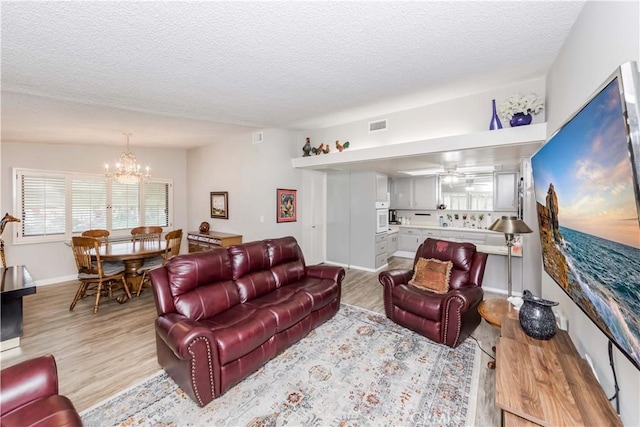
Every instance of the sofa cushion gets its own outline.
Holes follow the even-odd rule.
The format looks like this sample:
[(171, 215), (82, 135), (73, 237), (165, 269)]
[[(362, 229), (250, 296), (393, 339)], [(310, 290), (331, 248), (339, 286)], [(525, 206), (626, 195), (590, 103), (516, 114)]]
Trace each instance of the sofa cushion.
[(392, 295), (392, 301), (395, 306), (424, 318), (434, 321), (438, 321), (441, 319), (443, 296), (411, 286), (405, 284), (394, 287)]
[(410, 285), (440, 294), (444, 294), (448, 292), (452, 265), (453, 265), (451, 261), (443, 261), (436, 259), (430, 259), (420, 258), (416, 264), (414, 274), (412, 278), (408, 283)]
[(306, 277), (297, 283), (289, 286), (298, 290), (298, 292), (302, 292), (309, 296), (313, 303), (313, 311), (317, 310), (325, 306), (339, 296), (340, 290), (338, 283), (330, 279), (324, 279)]
[(230, 247), (228, 250), (232, 258), (233, 270), (233, 276), (242, 303), (263, 295), (277, 288), (275, 279), (270, 270), (269, 260), (266, 243), (258, 241)]
[(276, 280), (276, 284), (278, 287), (297, 282), (305, 275), (305, 267), (304, 258), (301, 250), (296, 241), (293, 237), (284, 237), (284, 238), (265, 240), (267, 246), (271, 270)]
[(276, 334), (276, 318), (269, 310), (250, 307), (245, 304), (240, 304), (212, 318), (202, 321), (202, 324), (210, 328), (213, 332), (214, 339), (217, 345), (221, 364), (226, 364), (244, 356), (260, 346)]
[(226, 249), (221, 248), (180, 257), (174, 257), (167, 262), (166, 266), (169, 284), (177, 312), (193, 320), (199, 320), (211, 317), (226, 310), (240, 302), (240, 296), (236, 286), (231, 280), (233, 276), (231, 260)]
[(297, 293), (289, 287), (277, 289), (265, 295), (250, 301), (245, 305), (258, 309), (263, 308), (269, 310), (276, 317), (277, 327), (276, 332), (278, 333), (289, 328), (310, 314), (313, 309), (313, 303), (310, 297), (306, 294), (302, 292)]
[(81, 420), (72, 403), (67, 397), (59, 395), (52, 395), (47, 397), (35, 400), (11, 412), (2, 415), (1, 423), (2, 427), (22, 426), (82, 426)]

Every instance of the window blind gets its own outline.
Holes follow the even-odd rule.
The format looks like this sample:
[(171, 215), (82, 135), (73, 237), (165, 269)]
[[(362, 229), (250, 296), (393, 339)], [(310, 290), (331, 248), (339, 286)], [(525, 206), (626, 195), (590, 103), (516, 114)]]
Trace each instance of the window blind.
[(46, 175), (20, 175), (21, 201), (21, 228), (23, 236), (43, 236), (64, 234), (66, 229), (66, 181), (64, 176)]
[(107, 181), (103, 178), (79, 178), (71, 180), (72, 215), (72, 233), (78, 233), (90, 229), (107, 229)]
[(145, 225), (150, 225), (168, 227), (169, 225), (169, 198), (170, 184), (168, 183), (156, 182), (147, 182), (144, 187), (144, 221)]
[(140, 213), (139, 190), (139, 184), (122, 184), (114, 181), (112, 184), (111, 204), (112, 212), (112, 230), (118, 230), (134, 228), (140, 225)]

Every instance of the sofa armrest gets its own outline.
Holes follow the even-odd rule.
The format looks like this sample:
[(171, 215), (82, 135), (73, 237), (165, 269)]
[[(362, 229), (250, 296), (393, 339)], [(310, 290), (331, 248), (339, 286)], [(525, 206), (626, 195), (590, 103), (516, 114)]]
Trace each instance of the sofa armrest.
[(203, 338), (208, 341), (211, 351), (215, 352), (214, 359), (218, 361), (217, 352), (217, 348), (211, 330), (203, 326), (198, 322), (176, 313), (163, 314), (156, 319), (156, 330), (159, 337), (163, 340), (176, 356), (184, 360), (188, 360), (192, 358), (189, 352), (189, 347), (196, 339)]
[(407, 284), (409, 280), (413, 277), (413, 270), (399, 269), (384, 271), (379, 274), (379, 281), (381, 285), (386, 286), (394, 287), (401, 284)]
[(482, 301), (484, 292), (481, 287), (468, 287), (449, 291), (444, 298), (441, 322), (443, 326), (441, 333), (441, 342), (451, 347), (455, 347), (470, 333), (468, 328), (477, 326), (470, 319), (478, 316), (477, 312), (473, 313), (474, 308)]
[(306, 266), (305, 270), (305, 274), (309, 277), (324, 279), (330, 279), (334, 281), (340, 285), (345, 276), (345, 272), (344, 268), (335, 266), (315, 265), (313, 266)]
[(2, 415), (27, 404), (35, 400), (58, 394), (58, 385), (57, 368), (55, 360), (52, 355), (48, 354), (16, 364), (16, 365), (3, 369), (0, 374), (0, 383), (2, 387), (2, 391), (0, 394), (0, 406)]

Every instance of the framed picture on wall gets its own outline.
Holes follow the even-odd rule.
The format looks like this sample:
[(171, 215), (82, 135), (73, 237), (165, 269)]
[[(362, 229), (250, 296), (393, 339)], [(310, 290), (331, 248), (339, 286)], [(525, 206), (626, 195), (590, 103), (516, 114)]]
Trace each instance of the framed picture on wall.
[(228, 219), (228, 192), (210, 192), (211, 208), (211, 218)]
[(277, 223), (288, 222), (293, 222), (297, 221), (297, 190), (283, 189), (277, 189)]

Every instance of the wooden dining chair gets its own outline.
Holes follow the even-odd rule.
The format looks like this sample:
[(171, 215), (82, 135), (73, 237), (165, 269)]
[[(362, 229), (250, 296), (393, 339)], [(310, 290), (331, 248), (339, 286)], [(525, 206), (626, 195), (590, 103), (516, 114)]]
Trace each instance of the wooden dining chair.
[(81, 236), (88, 237), (92, 237), (97, 238), (100, 242), (101, 245), (108, 245), (109, 243), (109, 239), (110, 233), (108, 230), (104, 229), (92, 229), (82, 232)]
[(165, 237), (166, 245), (165, 250), (162, 256), (145, 260), (144, 265), (138, 269), (138, 274), (142, 274), (142, 278), (136, 296), (139, 296), (146, 281), (148, 281), (148, 272), (153, 269), (164, 265), (172, 256), (179, 255), (183, 234), (182, 229), (178, 229), (166, 233)]
[[(105, 290), (110, 298), (113, 293), (113, 284), (121, 281), (125, 292), (128, 298), (132, 297), (125, 279), (124, 274), (125, 270), (123, 265), (111, 265), (103, 264), (99, 252), (100, 242), (97, 238), (91, 237), (76, 236), (72, 238), (71, 244), (78, 271), (78, 278), (80, 285), (72, 302), (69, 311), (73, 310), (77, 302), (82, 298), (89, 296), (88, 291), (95, 290), (95, 300), (93, 312), (97, 314), (101, 295)], [(124, 300), (117, 300), (122, 303)]]
[(137, 242), (155, 242), (160, 243), (162, 231), (162, 227), (158, 226), (142, 226), (140, 227), (136, 227), (131, 230), (132, 239), (134, 243)]

